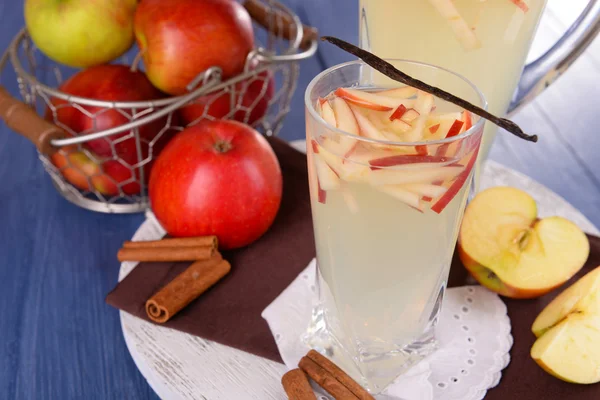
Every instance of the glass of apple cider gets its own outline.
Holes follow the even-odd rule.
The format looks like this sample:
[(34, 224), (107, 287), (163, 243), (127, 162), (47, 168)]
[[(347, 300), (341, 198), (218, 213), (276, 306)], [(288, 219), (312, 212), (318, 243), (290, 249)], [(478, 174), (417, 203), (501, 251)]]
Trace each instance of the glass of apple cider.
[[(388, 80), (388, 86), (363, 86), (365, 73), (380, 74), (358, 60), (330, 68), (313, 79), (305, 93), (307, 152), (312, 212), (318, 264), (317, 271), (318, 304), (313, 311), (311, 325), (304, 339), (308, 345), (326, 354), (374, 394), (378, 393), (399, 375), (436, 349), (435, 328), (442, 304), (449, 268), (468, 195), (483, 132), (484, 119), (428, 93)], [(482, 108), (486, 107), (485, 99), (479, 90), (463, 77), (442, 68), (411, 61), (387, 60), (404, 72), (433, 86), (443, 81), (444, 89)]]

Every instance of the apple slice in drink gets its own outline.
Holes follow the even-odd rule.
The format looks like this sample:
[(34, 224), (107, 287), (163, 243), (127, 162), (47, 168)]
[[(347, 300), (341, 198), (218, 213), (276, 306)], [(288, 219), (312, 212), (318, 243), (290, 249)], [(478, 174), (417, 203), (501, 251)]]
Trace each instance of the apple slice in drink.
[(321, 157), (321, 155), (317, 153), (314, 158), (315, 167), (317, 175), (321, 189), (326, 191), (338, 189), (340, 186), (340, 179), (338, 176)]
[(364, 179), (369, 183), (375, 186), (388, 185), (399, 185), (413, 183), (431, 183), (440, 180), (452, 180), (466, 169), (462, 166), (450, 166), (432, 167), (429, 163), (406, 164), (403, 169), (396, 169), (390, 168), (374, 170), (370, 170), (364, 174)]
[(329, 151), (328, 148), (315, 143), (318, 150), (318, 154), (335, 173), (338, 177), (345, 181), (362, 181), (364, 175), (369, 169), (368, 165), (364, 165), (354, 161), (358, 158), (353, 155), (353, 161), (346, 162), (339, 156)]
[(456, 37), (461, 45), (465, 50), (473, 50), (479, 48), (481, 44), (477, 37), (457, 10), (452, 0), (428, 0), (438, 12), (447, 22)]
[(413, 101), (409, 100), (393, 98), (384, 96), (377, 93), (373, 93), (361, 90), (346, 88), (339, 88), (334, 91), (335, 95), (355, 105), (374, 110), (381, 111), (386, 111), (395, 110), (400, 104), (404, 104), (408, 108), (412, 107)]
[(423, 208), (421, 204), (420, 197), (418, 194), (409, 191), (399, 185), (386, 185), (378, 187), (380, 191), (389, 195), (403, 202), (413, 208), (423, 213)]
[(408, 109), (402, 104), (396, 108), (391, 114), (388, 119), (391, 121), (393, 121), (397, 119), (401, 119), (404, 115)]
[[(416, 113), (416, 117), (411, 123), (412, 128), (405, 136), (407, 141), (413, 142), (420, 141), (424, 136), (424, 129), (434, 103), (434, 98), (431, 94), (419, 91), (415, 102), (414, 109)], [(407, 110), (406, 116), (409, 112)]]
[(327, 100), (324, 101), (326, 102), (321, 103), (320, 106), (320, 113), (324, 120), (330, 125), (334, 127), (337, 127), (337, 122), (335, 114), (332, 107), (331, 106)]
[(402, 87), (389, 89), (377, 92), (376, 93), (380, 95), (393, 98), (408, 99), (415, 96), (417, 93), (417, 89), (413, 87), (407, 86)]
[(409, 109), (407, 109), (400, 119), (405, 122), (410, 124), (412, 122), (420, 116), (420, 113), (413, 108)]
[(529, 11), (529, 8), (527, 4), (524, 0), (511, 0), (515, 5), (525, 13)]
[(394, 138), (388, 138), (383, 131), (381, 131), (374, 126), (369, 119), (358, 110), (356, 106), (349, 106), (353, 112), (360, 131), (360, 135), (364, 137), (376, 140), (383, 141), (394, 140)]
[(439, 156), (411, 155), (394, 155), (385, 157), (373, 159), (369, 161), (369, 165), (373, 168), (370, 169), (378, 169), (375, 167), (390, 167), (400, 165), (420, 163), (437, 163), (448, 164), (456, 162), (457, 160), (452, 158)]
[[(332, 101), (332, 107), (333, 119), (335, 119), (335, 126), (344, 132), (357, 136), (360, 134), (359, 128), (353, 113), (347, 102), (336, 96)], [(335, 133), (331, 133), (331, 136), (324, 141), (324, 146), (326, 146), (328, 150), (343, 157), (348, 157), (357, 145), (357, 140), (349, 136)]]
[(448, 189), (443, 186), (433, 184), (419, 183), (414, 183), (412, 184), (403, 185), (403, 188), (411, 192), (418, 194), (419, 196), (431, 199), (437, 198), (443, 195)]
[(464, 169), (457, 178), (450, 186), (446, 192), (438, 199), (435, 202), (431, 208), (431, 210), (439, 214), (440, 214), (461, 189), (467, 180), (476, 161), (479, 149), (479, 146), (472, 151), (469, 161)]

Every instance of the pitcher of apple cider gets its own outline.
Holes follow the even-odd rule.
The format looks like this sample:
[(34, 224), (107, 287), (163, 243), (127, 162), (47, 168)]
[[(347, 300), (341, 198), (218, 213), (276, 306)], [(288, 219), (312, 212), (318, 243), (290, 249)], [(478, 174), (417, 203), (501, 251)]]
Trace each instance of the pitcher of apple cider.
[[(433, 64), (460, 74), (475, 84), (483, 93), (489, 104), (489, 111), (497, 116), (510, 113), (537, 95), (571, 65), (593, 39), (600, 28), (600, 0), (591, 0), (587, 7), (574, 24), (557, 43), (538, 59), (525, 66), (525, 61), (547, 0), (359, 0), (359, 41), (361, 47), (385, 59), (407, 59)], [(478, 162), (486, 159), (491, 145), (498, 129), (494, 124), (486, 124)], [(385, 77), (378, 73), (375, 77), (365, 76), (365, 84), (385, 87)]]

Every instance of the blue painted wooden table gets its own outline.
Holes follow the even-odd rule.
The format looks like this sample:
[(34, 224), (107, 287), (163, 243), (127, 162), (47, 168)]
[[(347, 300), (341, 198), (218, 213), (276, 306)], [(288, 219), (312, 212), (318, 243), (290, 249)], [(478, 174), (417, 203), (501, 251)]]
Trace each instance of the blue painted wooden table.
[[(29, 142), (0, 125), (0, 307), (0, 399), (152, 399), (157, 398), (134, 365), (123, 340), (117, 311), (104, 303), (104, 296), (116, 285), (119, 266), (115, 255), (121, 243), (132, 235), (143, 219), (142, 215), (109, 215), (90, 212), (72, 205), (57, 194)], [(569, 72), (539, 98), (520, 112), (515, 120), (526, 129), (541, 134), (540, 143), (533, 145), (526, 144), (506, 134), (499, 134), (491, 153), (491, 158), (532, 177), (566, 198), (596, 225), (600, 227), (600, 135), (597, 128), (599, 88), (589, 82), (600, 82), (600, 41), (596, 40)], [(286, 0), (286, 4), (296, 11), (304, 22), (317, 27), (323, 33), (357, 41), (357, 1), (343, 0)], [(301, 74), (293, 101), (291, 113), (287, 116), (281, 136), (289, 140), (302, 138), (304, 134), (303, 92), (309, 80), (324, 68), (349, 58), (335, 49), (323, 47), (315, 57), (301, 64)], [(540, 48), (556, 39), (575, 16), (577, 7), (584, 5), (584, 1), (574, 0), (567, 12), (561, 12), (559, 0), (552, 2), (540, 27)], [(22, 2), (3, 0), (0, 4), (0, 49), (4, 49), (23, 24)], [(2, 81), (13, 94), (17, 94), (16, 82), (5, 74)]]

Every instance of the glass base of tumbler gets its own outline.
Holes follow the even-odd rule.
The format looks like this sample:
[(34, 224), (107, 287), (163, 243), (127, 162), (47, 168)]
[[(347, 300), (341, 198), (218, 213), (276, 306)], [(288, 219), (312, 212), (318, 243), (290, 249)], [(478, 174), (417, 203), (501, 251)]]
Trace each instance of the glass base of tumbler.
[(323, 309), (318, 305), (313, 311), (313, 318), (308, 330), (302, 339), (305, 344), (329, 358), (372, 394), (377, 394), (382, 391), (399, 376), (436, 350), (438, 346), (435, 337), (435, 321), (429, 325), (425, 332), (417, 339), (408, 344), (396, 345), (394, 350), (385, 352), (359, 351), (345, 347), (329, 328)]

